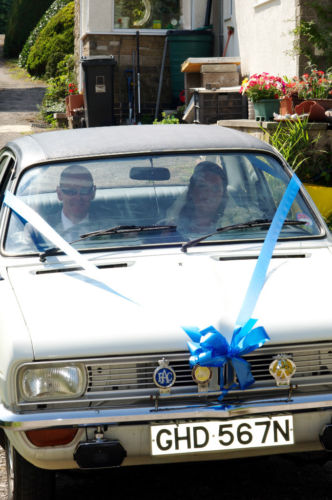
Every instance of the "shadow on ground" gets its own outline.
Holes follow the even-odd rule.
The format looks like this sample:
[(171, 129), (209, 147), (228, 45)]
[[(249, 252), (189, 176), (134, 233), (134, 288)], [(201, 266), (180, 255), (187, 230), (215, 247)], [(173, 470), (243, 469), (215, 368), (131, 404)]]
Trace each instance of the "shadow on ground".
[(33, 88), (27, 88), (5, 89), (0, 89), (0, 110), (3, 112), (10, 112), (14, 113), (18, 111), (23, 112), (36, 112), (37, 110), (36, 103), (41, 102), (43, 98), (45, 92), (45, 88), (41, 87), (37, 87)]
[(111, 469), (103, 472), (92, 472), (59, 476), (57, 480), (57, 500), (107, 500), (118, 497), (127, 500), (141, 497), (145, 500), (185, 500), (189, 499), (210, 500), (279, 500), (327, 500), (332, 498), (332, 462), (327, 462), (326, 466), (308, 461), (281, 456), (254, 459), (201, 463)]

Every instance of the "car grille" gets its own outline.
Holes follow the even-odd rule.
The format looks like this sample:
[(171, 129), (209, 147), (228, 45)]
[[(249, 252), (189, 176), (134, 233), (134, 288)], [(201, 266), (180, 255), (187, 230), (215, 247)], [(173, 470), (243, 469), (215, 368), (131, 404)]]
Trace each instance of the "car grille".
[(176, 371), (176, 379), (174, 387), (191, 386), (196, 385), (193, 381), (191, 374), (191, 369), (188, 362), (189, 357), (188, 353), (178, 355), (146, 356), (131, 358), (122, 358), (110, 360), (105, 362), (87, 365), (88, 379), (88, 384), (87, 393), (97, 395), (104, 392), (127, 391), (135, 391), (155, 389), (156, 387), (153, 381), (153, 374), (156, 368), (159, 366), (158, 361), (164, 357), (168, 360), (170, 365)]
[[(85, 364), (88, 377), (86, 393), (78, 400), (45, 402), (45, 408), (68, 407), (98, 407), (102, 406), (109, 407), (137, 404), (151, 406), (151, 400), (159, 397), (160, 390), (155, 386), (153, 379), (153, 373), (159, 365), (158, 361), (165, 358), (176, 373), (176, 382), (164, 399), (170, 404), (170, 399), (175, 398), (177, 402), (192, 401), (199, 396), (202, 401), (198, 388), (192, 377), (188, 351), (180, 353), (162, 353), (155, 355), (141, 355), (84, 360), (79, 361)], [(284, 354), (292, 359), (296, 366), (296, 372), (292, 379), (292, 394), (308, 394), (316, 392), (332, 392), (332, 341), (306, 344), (268, 345), (260, 348), (244, 357), (250, 364), (255, 383), (244, 391), (231, 388), (236, 378), (234, 373), (228, 366), (224, 367), (224, 386), (230, 388), (223, 400), (243, 401), (281, 397), (289, 397), (289, 386), (283, 386), (277, 387), (275, 381), (269, 372), (270, 363), (275, 359), (277, 355)], [(220, 394), (219, 375), (219, 370), (214, 367), (208, 390), (204, 392), (208, 401), (216, 401)], [(33, 410), (35, 405), (22, 401), (18, 406), (27, 410)]]

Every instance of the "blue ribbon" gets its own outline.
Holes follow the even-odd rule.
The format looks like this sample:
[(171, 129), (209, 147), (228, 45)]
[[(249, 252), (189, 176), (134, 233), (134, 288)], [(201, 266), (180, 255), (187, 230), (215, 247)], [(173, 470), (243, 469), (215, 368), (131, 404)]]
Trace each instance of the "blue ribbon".
[[(251, 319), (242, 327), (238, 327), (234, 331), (231, 343), (230, 345), (223, 335), (212, 326), (200, 331), (194, 327), (184, 327), (185, 331), (192, 340), (188, 345), (191, 355), (189, 362), (192, 367), (197, 365), (222, 368), (226, 362), (230, 361), (236, 373), (240, 388), (245, 389), (253, 383), (254, 379), (251, 373), (249, 363), (244, 359), (241, 356), (253, 351), (262, 346), (269, 338), (264, 328), (260, 327), (252, 328), (257, 320)], [(222, 391), (224, 383), (223, 376), (223, 371), (221, 368), (220, 373), (220, 387)]]
[(265, 239), (235, 325), (230, 345), (223, 335), (212, 326), (202, 330), (196, 327), (182, 327), (192, 341), (187, 343), (191, 354), (189, 361), (191, 366), (199, 365), (210, 367), (220, 367), (220, 386), (224, 395), (227, 391), (223, 387), (223, 367), (228, 360), (232, 365), (236, 373), (239, 386), (242, 390), (248, 387), (254, 383), (254, 378), (251, 372), (249, 363), (242, 356), (257, 349), (270, 339), (264, 328), (260, 327), (253, 328), (257, 320), (251, 317), (264, 284), (268, 267), (281, 230), (288, 213), (301, 185), (300, 181), (294, 173), (291, 179), (275, 214)]

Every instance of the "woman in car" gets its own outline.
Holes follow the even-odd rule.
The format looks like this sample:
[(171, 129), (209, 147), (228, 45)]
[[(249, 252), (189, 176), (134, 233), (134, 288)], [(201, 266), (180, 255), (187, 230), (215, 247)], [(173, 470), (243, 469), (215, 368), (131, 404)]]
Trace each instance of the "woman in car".
[(227, 176), (223, 168), (210, 161), (203, 161), (196, 165), (193, 175), (190, 180), (184, 204), (179, 211), (177, 225), (179, 230), (191, 233), (197, 233), (213, 231), (217, 227), (217, 223), (222, 217), (227, 201)]

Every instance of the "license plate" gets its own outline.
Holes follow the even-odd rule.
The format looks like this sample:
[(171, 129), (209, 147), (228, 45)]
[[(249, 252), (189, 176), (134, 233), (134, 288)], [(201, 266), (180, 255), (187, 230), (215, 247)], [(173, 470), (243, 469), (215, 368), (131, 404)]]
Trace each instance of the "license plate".
[(151, 426), (152, 455), (160, 455), (197, 452), (230, 450), (248, 448), (290, 445), (294, 443), (293, 424), (293, 418), (290, 414), (286, 416), (264, 417), (243, 419), (210, 421), (206, 422), (192, 422), (177, 424), (155, 425)]

